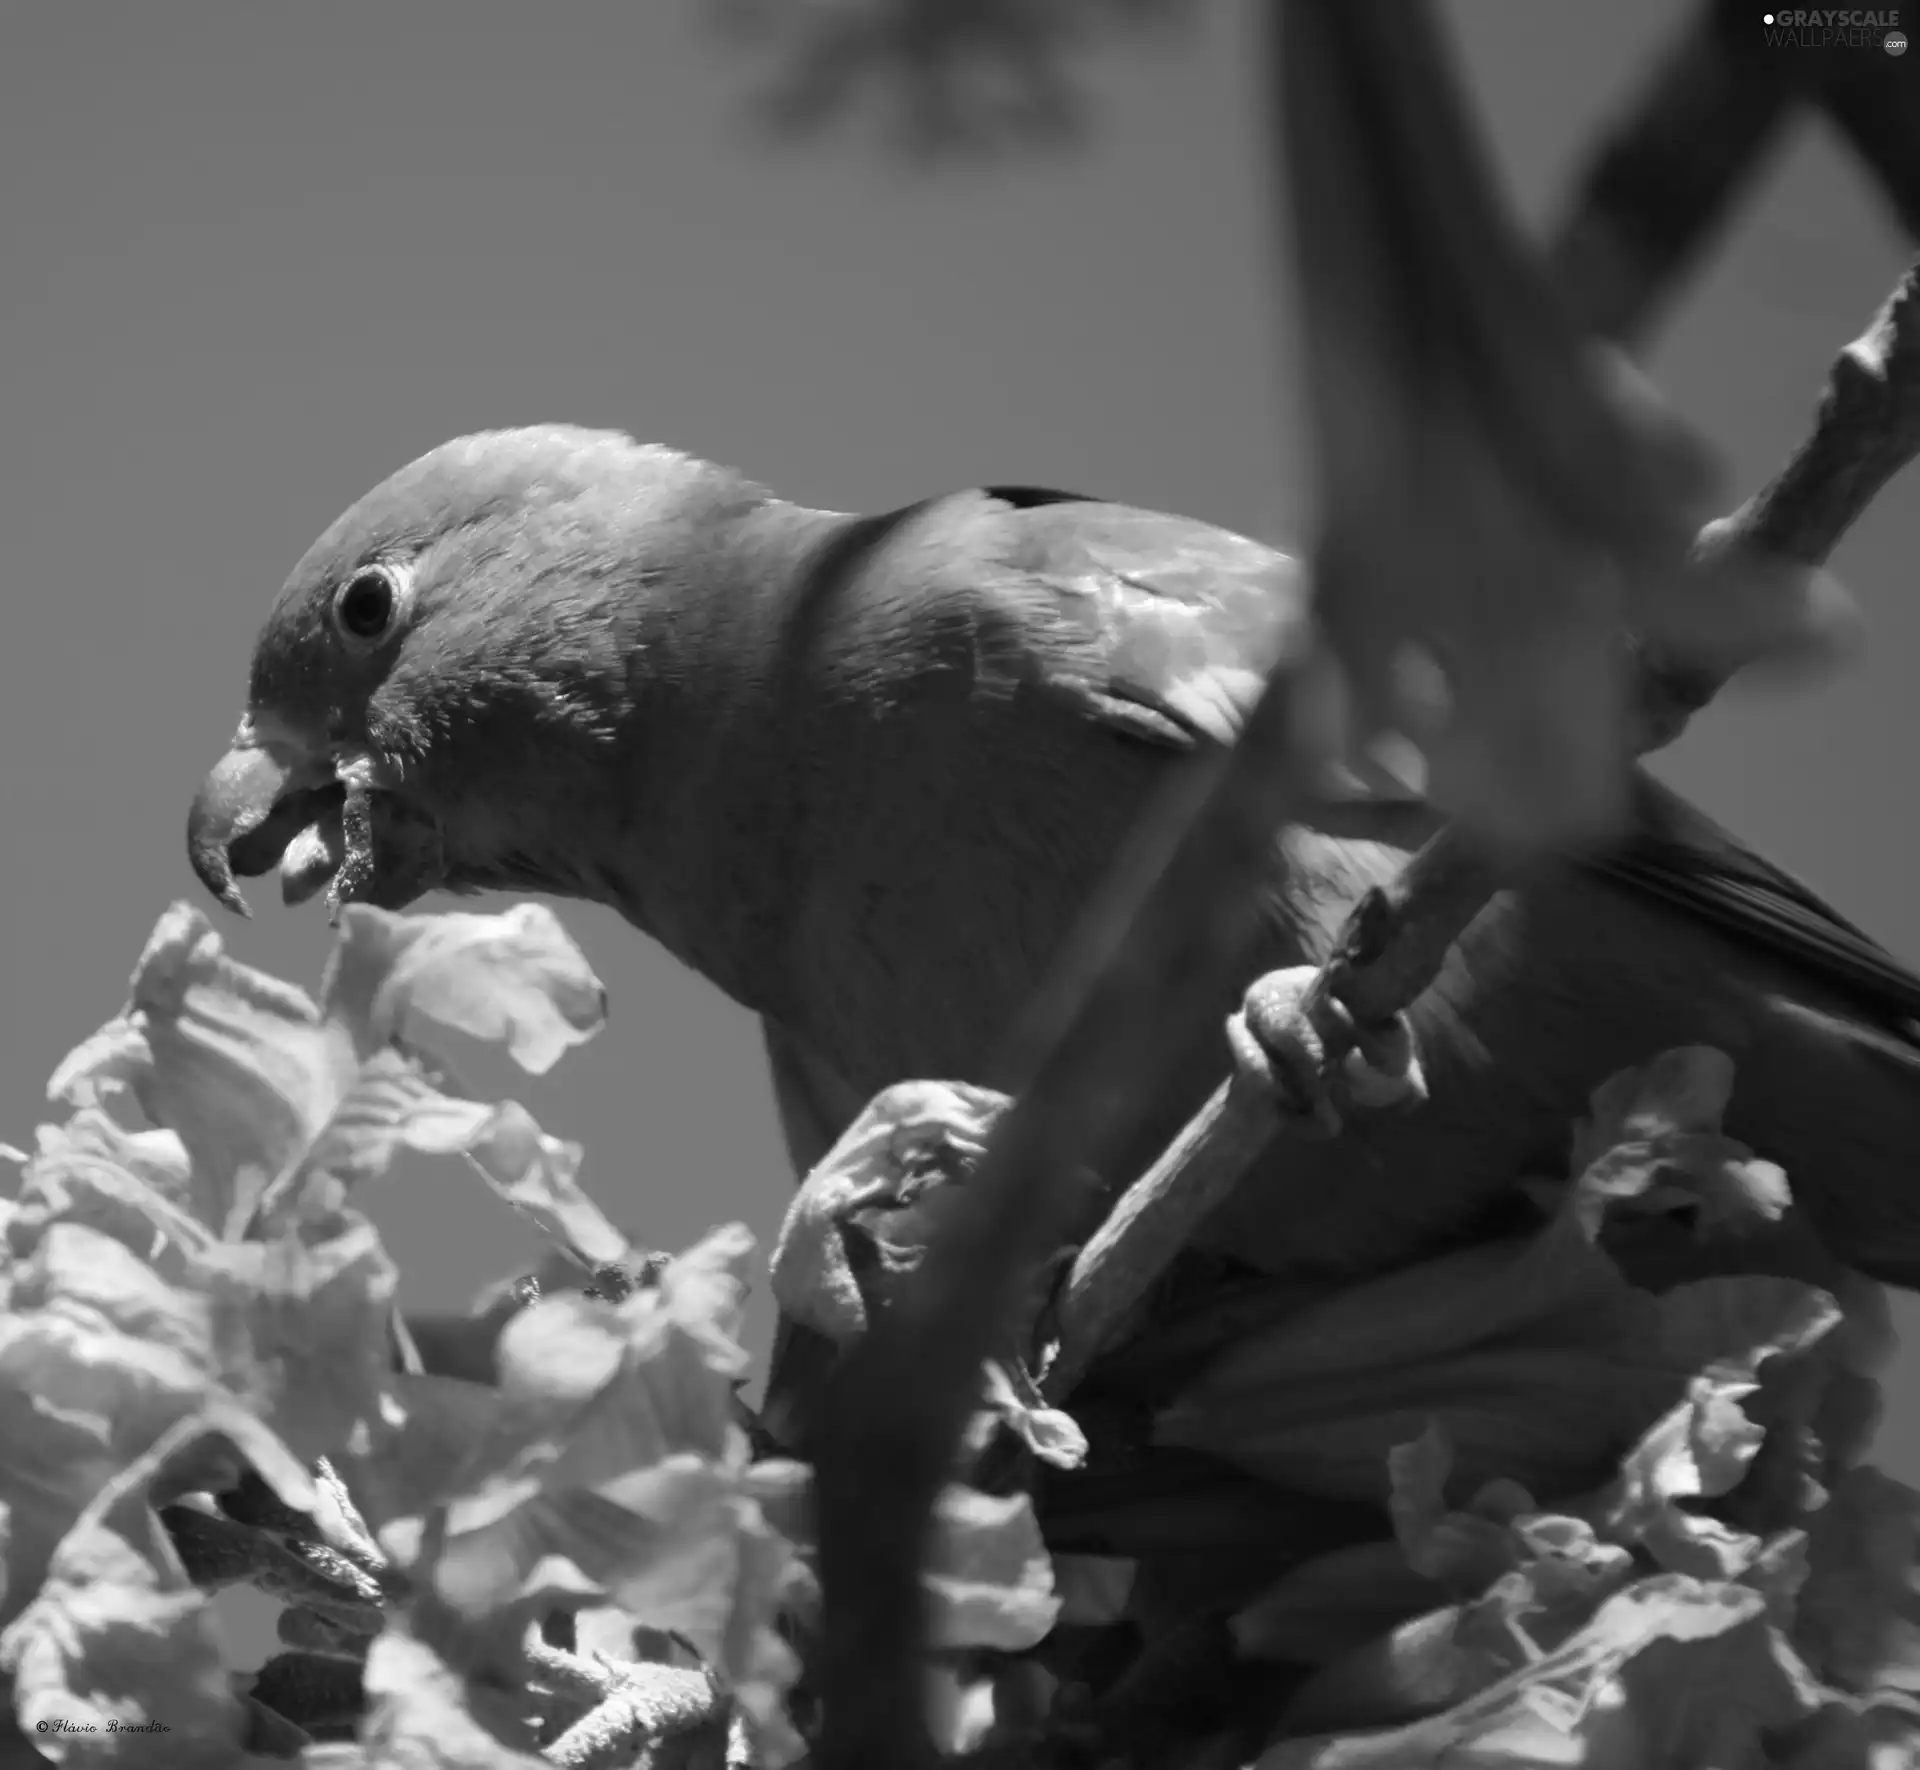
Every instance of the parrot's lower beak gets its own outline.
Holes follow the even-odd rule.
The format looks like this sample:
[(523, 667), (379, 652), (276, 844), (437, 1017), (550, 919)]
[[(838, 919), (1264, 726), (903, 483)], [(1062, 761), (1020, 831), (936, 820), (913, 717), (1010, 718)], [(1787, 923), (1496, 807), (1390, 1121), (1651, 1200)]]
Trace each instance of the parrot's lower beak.
[(294, 838), (338, 803), (344, 791), (328, 761), (303, 757), (286, 745), (264, 741), (244, 720), (230, 748), (206, 777), (195, 796), (188, 818), (187, 843), (190, 862), (198, 878), (225, 907), (243, 916), (251, 914), (234, 878), (257, 876), (278, 866)]

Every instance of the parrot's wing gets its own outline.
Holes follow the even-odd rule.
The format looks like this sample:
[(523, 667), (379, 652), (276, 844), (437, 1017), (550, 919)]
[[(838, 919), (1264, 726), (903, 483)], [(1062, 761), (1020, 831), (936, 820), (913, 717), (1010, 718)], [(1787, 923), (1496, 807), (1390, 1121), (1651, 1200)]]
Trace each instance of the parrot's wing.
[(1879, 1018), (1901, 1026), (1907, 1037), (1920, 1037), (1920, 1012), (1920, 977), (1789, 873), (1749, 849), (1695, 807), (1648, 776), (1641, 775), (1634, 833), (1620, 848), (1585, 860), (1594, 871), (1705, 920), (1719, 931), (1786, 960), (1842, 990)]
[[(1002, 503), (1015, 530), (1020, 572), (1045, 592), (1072, 640), (1049, 660), (1052, 685), (1078, 699), (1090, 716), (1150, 740), (1181, 747), (1233, 741), (1274, 662), (1307, 641), (1310, 617), (1308, 577), (1299, 562), (1262, 544), (1196, 520), (1032, 488), (1003, 487), (983, 494)], [(1628, 888), (1653, 896), (1842, 990), (1872, 1016), (1920, 1040), (1920, 978), (1793, 876), (1756, 854), (1680, 797), (1641, 773), (1635, 832), (1623, 845), (1581, 863)], [(1418, 797), (1383, 769), (1355, 760), (1348, 790), (1381, 801)]]
[[(1045, 600), (1038, 614), (1054, 636), (1045, 653), (1045, 679), (1090, 717), (1146, 741), (1181, 749), (1233, 743), (1276, 661), (1302, 652), (1310, 637), (1310, 582), (1301, 562), (1268, 546), (1202, 521), (1039, 488), (998, 486), (978, 494), (1000, 506), (1003, 562), (1016, 570), (1020, 594)], [(1319, 785), (1331, 797), (1391, 800), (1415, 799), (1416, 792), (1369, 756), (1341, 760)]]
[(1007, 507), (1008, 564), (1046, 598), (1067, 643), (1048, 649), (1049, 676), (1057, 688), (1086, 698), (1089, 711), (1150, 739), (1178, 747), (1232, 743), (1259, 694), (1270, 666), (1304, 638), (1309, 608), (1305, 574), (1297, 562), (1275, 550), (1203, 522), (1034, 488), (995, 487), (984, 495)]

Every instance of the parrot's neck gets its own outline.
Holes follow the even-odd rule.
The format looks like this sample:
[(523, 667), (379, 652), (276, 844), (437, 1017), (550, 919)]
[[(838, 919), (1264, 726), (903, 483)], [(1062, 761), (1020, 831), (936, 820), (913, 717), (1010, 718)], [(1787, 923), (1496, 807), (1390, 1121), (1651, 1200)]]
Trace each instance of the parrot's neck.
[(606, 832), (616, 850), (592, 865), (615, 909), (743, 1005), (780, 1019), (790, 996), (785, 959), (806, 884), (796, 873), (811, 786), (811, 725), (822, 708), (822, 658), (847, 661), (834, 639), (846, 616), (835, 569), (845, 536), (868, 526), (854, 519), (770, 499), (733, 512), (703, 535), (699, 549), (664, 569), (652, 565), (634, 588), (627, 641), (644, 685), (634, 700), (624, 813)]

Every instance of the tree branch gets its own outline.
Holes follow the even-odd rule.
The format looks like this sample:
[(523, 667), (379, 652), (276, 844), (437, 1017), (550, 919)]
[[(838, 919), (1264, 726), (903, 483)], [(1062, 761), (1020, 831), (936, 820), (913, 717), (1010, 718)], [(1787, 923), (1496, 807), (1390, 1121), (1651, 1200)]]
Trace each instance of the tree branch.
[(1771, 482), (1730, 519), (1750, 545), (1808, 565), (1822, 564), (1885, 484), (1920, 452), (1920, 259), (1915, 259), (1861, 336), (1844, 348), (1833, 363), (1812, 434)]

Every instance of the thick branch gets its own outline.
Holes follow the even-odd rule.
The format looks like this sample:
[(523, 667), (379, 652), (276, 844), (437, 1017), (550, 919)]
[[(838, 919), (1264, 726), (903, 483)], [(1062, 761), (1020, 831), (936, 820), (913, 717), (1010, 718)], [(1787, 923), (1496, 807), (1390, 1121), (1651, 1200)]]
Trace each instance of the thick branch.
[(1822, 564), (1885, 484), (1920, 451), (1920, 261), (1914, 261), (1866, 330), (1834, 359), (1813, 432), (1780, 473), (1731, 520), (1749, 544), (1807, 564)]
[[(1886, 483), (1920, 451), (1920, 260), (1914, 261), (1864, 332), (1835, 357), (1810, 435), (1774, 479), (1729, 518), (1706, 526), (1695, 548), (1703, 563), (1739, 550), (1805, 567), (1820, 567)], [(1723, 675), (1648, 668), (1637, 690), (1637, 711), (1648, 734), (1642, 751), (1669, 741), (1726, 683)]]
[(544, 1681), (590, 1699), (593, 1706), (546, 1749), (543, 1755), (555, 1765), (587, 1770), (632, 1763), (639, 1748), (656, 1748), (696, 1728), (725, 1727), (729, 1711), (728, 1700), (706, 1671), (637, 1662), (608, 1667), (543, 1645), (528, 1647), (533, 1671)]

